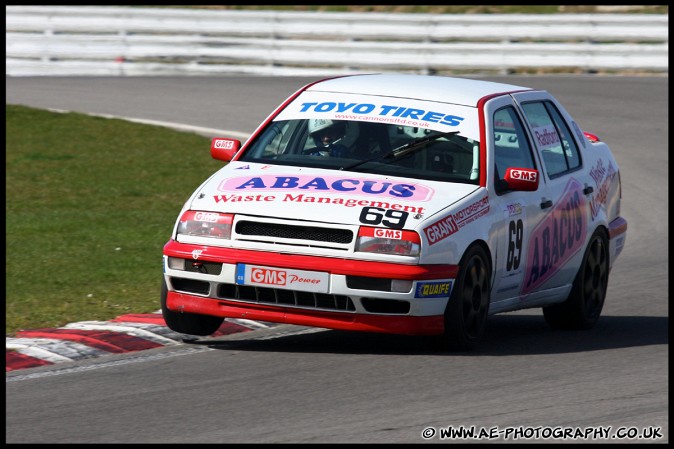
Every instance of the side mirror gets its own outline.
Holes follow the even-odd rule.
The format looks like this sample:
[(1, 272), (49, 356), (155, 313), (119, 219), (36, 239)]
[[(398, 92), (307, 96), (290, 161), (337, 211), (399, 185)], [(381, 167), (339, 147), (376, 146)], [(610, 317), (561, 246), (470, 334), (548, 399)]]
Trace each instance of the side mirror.
[(532, 169), (511, 167), (507, 169), (504, 178), (505, 183), (507, 183), (507, 189), (515, 191), (535, 191), (538, 189), (539, 181), (539, 174), (538, 170)]
[(226, 138), (219, 138), (217, 137), (212, 139), (211, 146), (211, 155), (214, 159), (228, 162), (232, 160), (236, 153), (241, 147), (241, 143), (239, 140)]

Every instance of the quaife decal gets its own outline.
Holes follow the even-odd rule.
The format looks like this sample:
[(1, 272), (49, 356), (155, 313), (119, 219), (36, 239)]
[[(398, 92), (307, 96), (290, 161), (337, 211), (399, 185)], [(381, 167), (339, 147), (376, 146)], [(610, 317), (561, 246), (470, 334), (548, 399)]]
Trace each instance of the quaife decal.
[(364, 196), (375, 196), (418, 201), (428, 201), (433, 195), (433, 190), (420, 184), (410, 183), (398, 183), (390, 181), (374, 179), (344, 178), (346, 177), (328, 176), (319, 177), (313, 176), (280, 176), (265, 175), (254, 177), (239, 177), (224, 179), (217, 188), (224, 192), (231, 191), (244, 192), (281, 191), (311, 191), (323, 193), (359, 195)]
[(440, 282), (421, 282), (417, 283), (415, 291), (415, 298), (434, 298), (447, 297), (451, 294), (452, 282), (450, 281), (442, 281)]
[(587, 229), (585, 214), (586, 201), (581, 191), (582, 185), (576, 179), (571, 179), (567, 184), (564, 192), (553, 209), (544, 218), (533, 231), (528, 244), (527, 263), (526, 272), (522, 290), (522, 294), (526, 294), (538, 287), (557, 273), (564, 264), (581, 249), (586, 237)]
[(486, 214), (489, 210), (489, 201), (487, 195), (464, 208), (442, 219), (435, 222), (422, 230), (428, 239), (430, 246), (448, 237), (458, 231), (460, 228)]

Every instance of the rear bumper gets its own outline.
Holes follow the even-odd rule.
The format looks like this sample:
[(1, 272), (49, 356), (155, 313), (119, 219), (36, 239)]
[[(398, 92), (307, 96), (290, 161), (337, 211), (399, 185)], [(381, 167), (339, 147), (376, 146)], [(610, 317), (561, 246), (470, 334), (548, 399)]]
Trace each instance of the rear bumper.
[(444, 315), (424, 316), (381, 315), (335, 312), (281, 307), (256, 304), (252, 305), (211, 298), (201, 297), (177, 292), (169, 291), (167, 298), (167, 307), (171, 310), (177, 312), (191, 313), (229, 318), (235, 318), (343, 330), (372, 332), (409, 335), (435, 335), (442, 334), (444, 330)]
[(624, 248), (627, 234), (627, 221), (622, 217), (617, 217), (609, 223), (609, 243), (610, 265), (611, 267)]

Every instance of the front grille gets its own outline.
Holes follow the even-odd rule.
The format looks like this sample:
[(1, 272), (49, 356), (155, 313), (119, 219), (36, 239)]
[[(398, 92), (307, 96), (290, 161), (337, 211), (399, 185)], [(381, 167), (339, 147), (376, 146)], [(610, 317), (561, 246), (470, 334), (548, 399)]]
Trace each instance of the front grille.
[(344, 244), (349, 244), (353, 239), (353, 232), (349, 230), (328, 228), (312, 226), (289, 225), (248, 221), (243, 220), (236, 223), (235, 232), (240, 235), (251, 236), (261, 236), (266, 237), (326, 242)]
[(342, 295), (295, 291), (273, 288), (263, 287), (247, 286), (235, 284), (220, 284), (217, 290), (217, 297), (223, 299), (230, 299), (253, 303), (283, 306), (293, 306), (307, 308), (323, 309), (345, 311), (355, 311), (355, 307), (349, 297)]

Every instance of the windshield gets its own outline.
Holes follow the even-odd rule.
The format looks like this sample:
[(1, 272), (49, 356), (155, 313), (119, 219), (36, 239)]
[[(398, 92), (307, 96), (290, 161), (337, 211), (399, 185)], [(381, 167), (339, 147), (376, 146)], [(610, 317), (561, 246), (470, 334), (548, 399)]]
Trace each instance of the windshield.
[(445, 132), (424, 128), (385, 123), (376, 123), (360, 121), (323, 119), (295, 119), (270, 122), (240, 157), (239, 161), (362, 172), (440, 181), (479, 184), (479, 142), (463, 136), (457, 132)]

